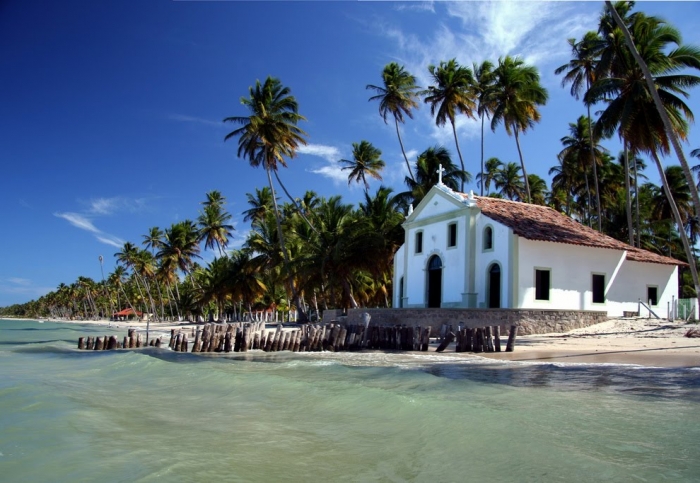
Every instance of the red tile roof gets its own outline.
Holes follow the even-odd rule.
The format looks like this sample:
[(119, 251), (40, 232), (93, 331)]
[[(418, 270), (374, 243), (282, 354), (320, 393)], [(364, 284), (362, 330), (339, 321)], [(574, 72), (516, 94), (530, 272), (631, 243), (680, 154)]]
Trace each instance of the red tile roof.
[[(510, 228), (516, 234), (530, 240), (544, 241), (627, 251), (627, 259), (634, 261), (670, 265), (688, 265), (684, 262), (634, 247), (583, 225), (569, 217), (549, 207), (518, 202), (495, 198), (474, 196), (476, 203), (484, 215)], [(459, 196), (467, 199), (467, 194), (455, 193)]]

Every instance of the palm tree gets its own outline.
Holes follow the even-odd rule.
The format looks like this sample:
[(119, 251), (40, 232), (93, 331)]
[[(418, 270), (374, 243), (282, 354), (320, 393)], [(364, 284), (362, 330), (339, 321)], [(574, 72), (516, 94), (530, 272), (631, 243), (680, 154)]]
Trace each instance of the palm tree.
[(486, 162), (485, 167), (485, 171), (482, 162), (482, 169), (481, 173), (477, 174), (477, 181), (481, 188), (481, 192), (483, 196), (484, 186), (488, 195), (490, 188), (490, 186), (498, 172), (502, 167), (504, 163), (495, 157), (490, 157)]
[(255, 195), (248, 193), (246, 195), (248, 204), (250, 208), (244, 211), (244, 221), (249, 221), (254, 222), (257, 220), (263, 219), (269, 214), (274, 213), (274, 205), (272, 199), (272, 195), (269, 187), (264, 187), (261, 189), (255, 188)]
[[(473, 67), (474, 82), (473, 85), (477, 100), (477, 111), (481, 120), (481, 141), (480, 174), (484, 177), (484, 123), (485, 117), (490, 117), (495, 108), (493, 100), (493, 65), (490, 61), (486, 60), (479, 65), (474, 62)], [(480, 184), (480, 195), (484, 196), (484, 186)], [(486, 188), (488, 192), (488, 182)]]
[[(696, 211), (696, 216), (700, 216), (700, 198), (693, 182), (691, 171), (680, 144), (680, 140), (685, 140), (687, 136), (686, 126), (670, 113), (668, 107), (671, 102), (664, 87), (670, 90), (670, 84), (659, 82), (659, 74), (670, 73), (687, 68), (700, 69), (700, 49), (693, 46), (681, 46), (682, 40), (680, 32), (662, 20), (640, 14), (635, 15), (632, 27), (638, 39), (646, 34), (650, 42), (646, 45), (641, 42), (639, 51), (626, 25), (611, 2), (606, 0), (607, 10), (622, 32), (627, 46), (641, 72), (663, 127), (663, 132), (660, 143), (665, 152), (669, 152), (669, 141), (673, 147), (690, 188)], [(688, 94), (679, 87), (688, 88), (700, 83), (700, 77), (689, 75), (676, 75), (674, 81), (670, 82), (680, 89), (675, 91), (687, 98)], [(689, 108), (682, 101), (672, 105), (684, 114), (689, 121), (693, 121), (693, 115)], [(665, 56), (663, 49), (670, 43), (678, 47)], [(695, 275), (696, 288), (700, 288)], [(675, 100), (681, 100), (674, 96)], [(641, 28), (637, 28), (641, 23)]]
[[(586, 194), (588, 202), (586, 208), (588, 223), (590, 227), (591, 205), (590, 191), (587, 173), (587, 169), (590, 164), (597, 165), (600, 163), (605, 151), (598, 143), (599, 138), (589, 132), (590, 120), (584, 116), (580, 116), (576, 123), (569, 123), (569, 135), (562, 137), (560, 141), (564, 147), (558, 154), (558, 159), (564, 163), (578, 164), (581, 169), (581, 173), (585, 181), (586, 190)], [(598, 191), (597, 180), (596, 182), (596, 194)]]
[(221, 208), (226, 204), (226, 199), (219, 191), (213, 190), (206, 194), (206, 200), (201, 203), (205, 206), (215, 206)]
[(213, 249), (216, 244), (220, 256), (223, 256), (223, 250), (228, 246), (228, 240), (232, 235), (231, 231), (235, 228), (227, 222), (231, 219), (231, 215), (224, 210), (219, 204), (208, 204), (200, 214), (198, 220), (198, 224), (200, 231), (200, 239), (205, 240), (205, 248)]
[[(668, 155), (671, 143), (676, 150), (691, 191), (696, 210), (700, 209), (700, 204), (689, 167), (678, 145), (677, 137), (686, 139), (688, 122), (693, 120), (693, 113), (677, 94), (687, 98), (686, 88), (700, 84), (700, 77), (675, 72), (685, 68), (700, 68), (700, 50), (682, 45), (679, 32), (661, 20), (636, 13), (627, 20), (635, 40), (633, 43), (627, 26), (610, 2), (606, 2), (608, 12), (618, 26), (618, 31), (624, 36), (628, 50), (617, 48), (608, 76), (595, 82), (587, 94), (588, 101), (609, 100), (608, 105), (598, 120), (599, 128), (607, 137), (617, 132), (630, 147), (633, 154), (641, 152), (647, 153), (654, 159), (678, 227), (684, 225), (669, 191), (664, 170), (658, 154)], [(685, 231), (681, 228), (679, 232), (688, 260), (693, 260), (693, 255)], [(696, 290), (700, 295), (700, 284), (695, 266), (691, 263), (691, 271)], [(670, 45), (679, 46), (666, 55), (665, 50)]]
[(370, 101), (376, 100), (380, 101), (379, 112), (386, 124), (389, 113), (394, 116), (396, 130), (400, 145), (410, 177), (415, 181), (414, 176), (403, 145), (399, 128), (399, 122), (404, 123), (404, 114), (413, 119), (412, 109), (418, 108), (418, 92), (420, 88), (416, 84), (416, 78), (398, 64), (393, 62), (386, 65), (382, 72), (383, 86), (367, 85), (366, 88), (375, 91), (377, 95), (370, 97)]
[(359, 183), (363, 182), (365, 186), (365, 191), (369, 191), (369, 184), (366, 179), (367, 175), (381, 181), (382, 179), (380, 172), (385, 167), (385, 163), (381, 158), (381, 151), (373, 146), (370, 142), (364, 140), (359, 143), (353, 143), (353, 160), (349, 160), (341, 159), (340, 162), (345, 165), (341, 170), (350, 170), (348, 177), (348, 185), (354, 180)]
[[(669, 228), (673, 226), (674, 217), (673, 206), (671, 206), (670, 199), (674, 202), (682, 223), (676, 227), (678, 232), (685, 230), (685, 226), (689, 219), (693, 217), (693, 209), (689, 185), (685, 179), (681, 166), (669, 166), (664, 171), (668, 190), (672, 196), (667, 198), (664, 187), (656, 188), (653, 195), (653, 208), (652, 215), (655, 220), (662, 221), (668, 223)], [(692, 257), (687, 260), (690, 262), (695, 259)]]
[(531, 192), (531, 203), (539, 205), (546, 205), (546, 200), (548, 197), (548, 191), (546, 181), (539, 176), (535, 174), (529, 174), (528, 177), (528, 182), (530, 186)]
[(499, 190), (499, 194), (511, 200), (520, 201), (525, 197), (525, 192), (520, 169), (516, 163), (511, 162), (503, 166), (494, 179), (495, 187)]
[[(572, 59), (567, 63), (554, 70), (556, 75), (567, 72), (562, 80), (562, 86), (571, 83), (571, 95), (578, 100), (584, 87), (588, 91), (595, 78), (598, 57), (602, 46), (602, 41), (596, 32), (588, 32), (579, 43), (573, 38), (568, 40), (572, 53)], [(594, 156), (595, 149), (594, 136), (591, 124), (590, 104), (586, 103), (588, 128), (590, 164), (593, 168), (596, 196), (596, 202), (598, 221), (598, 231), (602, 231), (599, 183), (597, 171), (597, 161)]]
[(296, 125), (306, 119), (298, 113), (298, 104), (288, 87), (284, 87), (277, 78), (268, 77), (263, 85), (257, 80), (255, 87), (249, 87), (249, 98), (241, 97), (241, 102), (249, 111), (249, 116), (237, 116), (225, 118), (223, 122), (232, 122), (243, 126), (226, 135), (225, 140), (238, 136), (238, 156), (247, 158), (252, 167), (263, 165), (267, 175), (273, 203), (279, 241), (287, 269), (289, 286), (294, 302), (304, 321), (306, 316), (303, 312), (289, 266), (290, 262), (285, 245), (281, 224), (281, 219), (271, 173), (277, 174), (278, 163), (286, 167), (285, 157), (294, 158), (299, 145), (306, 144), (304, 137), (307, 134)]
[(418, 156), (416, 163), (416, 180), (406, 177), (405, 182), (410, 190), (397, 194), (398, 202), (403, 206), (407, 206), (411, 203), (414, 207), (419, 204), (428, 192), (434, 185), (438, 184), (439, 176), (438, 172), (441, 166), (444, 171), (442, 178), (443, 184), (449, 188), (456, 191), (461, 181), (471, 181), (471, 175), (467, 172), (460, 170), (452, 161), (448, 150), (441, 146), (435, 146), (427, 149)]
[[(460, 161), (462, 171), (466, 171), (458, 140), (455, 123), (455, 117), (458, 112), (466, 115), (475, 120), (474, 112), (477, 108), (475, 94), (473, 90), (474, 78), (470, 69), (459, 65), (455, 58), (445, 62), (441, 62), (439, 66), (430, 65), (428, 69), (436, 85), (431, 85), (422, 94), (426, 96), (423, 101), (430, 105), (431, 115), (436, 117), (436, 126), (443, 127), (449, 119), (451, 124), (456, 147)], [(463, 180), (459, 190), (464, 191), (464, 184)]]
[(545, 104), (548, 98), (547, 90), (541, 86), (539, 73), (535, 67), (526, 65), (521, 59), (508, 56), (500, 59), (494, 71), (494, 87), (493, 100), (495, 106), (491, 126), (494, 131), (502, 121), (508, 135), (514, 134), (520, 160), (525, 188), (526, 201), (530, 203), (530, 192), (525, 165), (520, 147), (519, 134), (534, 126), (541, 118), (538, 107)]

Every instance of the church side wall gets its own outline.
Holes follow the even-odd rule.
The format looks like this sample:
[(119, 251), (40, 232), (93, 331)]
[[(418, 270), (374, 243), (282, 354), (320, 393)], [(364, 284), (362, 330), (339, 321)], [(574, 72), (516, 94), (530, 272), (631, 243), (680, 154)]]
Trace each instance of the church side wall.
[[(518, 259), (518, 306), (522, 308), (535, 308), (565, 310), (604, 310), (611, 316), (622, 316), (624, 311), (637, 311), (639, 298), (643, 300), (647, 297), (647, 286), (658, 286), (659, 302), (657, 307), (663, 307), (662, 313), (656, 313), (662, 317), (666, 315), (665, 305), (672, 295), (677, 295), (677, 284), (676, 267), (657, 264), (633, 262), (626, 260), (624, 251), (556, 243), (531, 241), (520, 237), (518, 241), (519, 246)], [(550, 271), (550, 287), (549, 300), (536, 300), (536, 270)], [(594, 274), (605, 276), (605, 303), (593, 303), (592, 280)]]

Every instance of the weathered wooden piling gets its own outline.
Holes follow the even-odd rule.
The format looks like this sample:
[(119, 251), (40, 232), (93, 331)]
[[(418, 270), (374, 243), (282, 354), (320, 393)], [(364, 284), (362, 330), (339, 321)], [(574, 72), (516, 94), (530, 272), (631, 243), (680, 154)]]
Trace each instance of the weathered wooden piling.
[(500, 326), (493, 326), (494, 338), (494, 347), (496, 352), (501, 352), (500, 330)]
[(436, 350), (436, 352), (443, 352), (450, 343), (454, 340), (455, 336), (454, 332), (450, 331), (449, 331), (446, 335), (444, 339), (441, 343)]
[(513, 352), (518, 329), (518, 325), (511, 325), (508, 339), (506, 347), (506, 352)]

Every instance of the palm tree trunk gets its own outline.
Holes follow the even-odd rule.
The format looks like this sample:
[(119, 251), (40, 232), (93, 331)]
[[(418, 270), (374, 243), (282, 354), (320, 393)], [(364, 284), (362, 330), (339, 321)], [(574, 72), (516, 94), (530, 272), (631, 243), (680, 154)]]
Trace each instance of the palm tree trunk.
[(410, 164), (406, 155), (399, 128), (398, 118), (395, 115), (395, 120), (396, 130), (400, 145), (402, 153), (404, 157), (409, 174), (412, 180), (415, 182), (415, 178), (411, 169)]
[(591, 225), (591, 200), (589, 180), (588, 181), (587, 171), (583, 165), (583, 174), (585, 181), (586, 190), (587, 198), (587, 204), (585, 210), (585, 216), (587, 220), (589, 228)]
[(652, 156), (657, 166), (662, 183), (667, 199), (672, 210), (679, 234), (681, 238), (688, 262), (696, 291), (696, 293), (700, 294), (700, 284), (698, 279), (697, 268), (694, 262), (694, 258), (687, 235), (685, 231), (683, 222), (674, 199), (673, 198), (668, 187), (668, 183), (666, 177), (663, 167), (657, 153), (652, 151)]
[[(602, 225), (601, 208), (600, 197), (599, 182), (597, 170), (597, 164), (595, 156), (594, 147), (593, 136), (591, 124), (590, 109), (590, 105), (587, 106), (588, 116), (588, 124), (590, 145), (591, 155), (591, 160), (593, 167), (594, 179), (596, 195), (597, 221), (598, 227), (598, 231), (602, 233)], [(591, 80), (587, 79), (587, 89), (590, 89), (590, 81)]]
[(481, 117), (481, 166), (480, 187), (480, 195), (484, 197), (484, 115), (482, 112)]
[[(675, 132), (672, 127), (666, 111), (663, 106), (652, 76), (645, 62), (639, 54), (628, 30), (624, 23), (610, 1), (606, 0), (605, 4), (608, 10), (623, 33), (627, 45), (641, 70), (643, 72), (648, 89), (654, 101), (657, 110), (663, 122), (666, 133), (669, 138), (679, 160), (691, 192), (696, 216), (700, 215), (700, 198), (691, 173), (690, 168), (685, 157)], [(696, 298), (700, 296), (700, 285), (698, 281), (697, 267), (692, 262), (693, 258), (685, 235), (685, 231), (681, 229), (683, 233), (684, 247), (686, 251), (696, 291)], [(660, 163), (658, 163), (659, 170), (663, 172)], [(656, 160), (658, 157), (655, 152), (653, 154)], [(662, 180), (665, 180), (665, 174), (662, 174)], [(679, 223), (679, 215), (675, 220)], [(674, 217), (677, 212), (677, 208), (675, 208)], [(696, 303), (700, 302), (699, 298)]]
[[(462, 171), (465, 172), (465, 168), (460, 148), (456, 131), (455, 122), (451, 119), (452, 128), (453, 130), (453, 134), (455, 141), (457, 152), (460, 160), (461, 166)], [(463, 194), (464, 190), (464, 180), (462, 177), (461, 182), (461, 186), (460, 190)]]
[(518, 130), (514, 123), (513, 128), (515, 136), (516, 144), (520, 160), (526, 192), (526, 202), (529, 203), (531, 202), (530, 189), (524, 162), (519, 141), (519, 137)]
[(635, 205), (636, 227), (636, 233), (637, 237), (636, 244), (637, 247), (641, 248), (641, 231), (640, 216), (639, 197), (638, 174), (638, 164), (635, 156), (634, 163), (634, 174), (635, 196)]
[(634, 237), (631, 207), (630, 191), (631, 191), (629, 175), (629, 151), (626, 143), (625, 142), (624, 155), (624, 168), (626, 200), (626, 213), (628, 228), (628, 234), (629, 244), (634, 247)]
[(280, 215), (273, 183), (269, 166), (265, 163), (265, 167), (271, 192), (275, 214), (276, 224), (280, 246), (283, 256), (289, 286), (295, 306), (296, 306), (305, 322), (305, 314), (302, 307), (300, 307), (299, 299), (294, 282), (293, 276), (291, 272), (289, 258), (284, 240), (284, 236), (282, 231)]
[(304, 214), (303, 211), (294, 198), (290, 195), (285, 186), (282, 182), (278, 174), (277, 170), (274, 170), (275, 177), (281, 186), (283, 190), (287, 196), (296, 208), (298, 213), (311, 229), (318, 235), (320, 235), (319, 231), (313, 226)]

